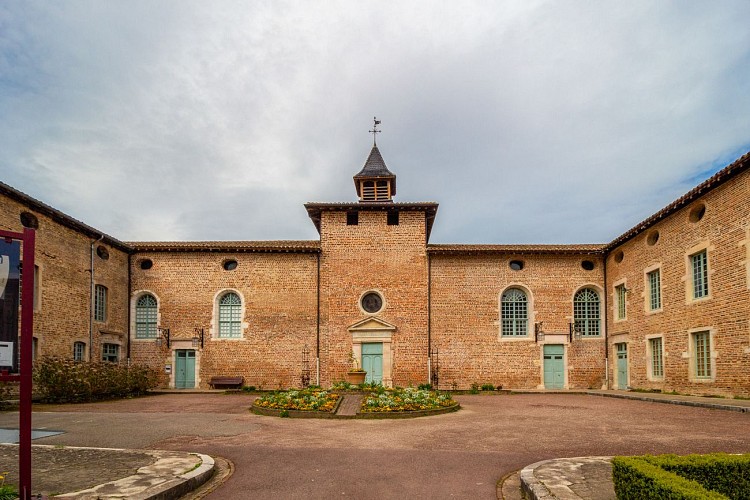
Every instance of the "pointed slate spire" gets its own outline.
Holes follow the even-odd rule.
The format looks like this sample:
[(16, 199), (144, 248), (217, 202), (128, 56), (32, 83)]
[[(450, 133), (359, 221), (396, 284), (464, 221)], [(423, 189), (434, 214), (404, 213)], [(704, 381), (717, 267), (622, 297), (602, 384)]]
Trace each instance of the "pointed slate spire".
[(360, 202), (392, 202), (392, 196), (396, 194), (396, 175), (389, 171), (377, 146), (375, 140), (376, 134), (382, 132), (376, 128), (381, 122), (374, 117), (374, 126), (370, 133), (373, 133), (373, 147), (361, 171), (354, 176), (354, 182)]
[(361, 201), (392, 201), (392, 196), (396, 194), (396, 175), (389, 171), (377, 146), (374, 144), (362, 170), (353, 177), (358, 196)]

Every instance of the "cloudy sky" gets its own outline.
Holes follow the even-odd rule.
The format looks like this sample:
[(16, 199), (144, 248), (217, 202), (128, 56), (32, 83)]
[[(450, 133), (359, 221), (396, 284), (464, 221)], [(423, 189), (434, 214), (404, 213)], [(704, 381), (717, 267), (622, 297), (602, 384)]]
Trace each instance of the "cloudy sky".
[(352, 176), (362, 167), (371, 147), (372, 116), (383, 121), (377, 143), (389, 168), (398, 176), (398, 201), (439, 201), (432, 243), (581, 243), (610, 241), (750, 149), (750, 1), (678, 1), (357, 2), (53, 1), (4, 0), (0, 5), (0, 180), (122, 240), (208, 240), (317, 239), (302, 204), (309, 201), (356, 201)]

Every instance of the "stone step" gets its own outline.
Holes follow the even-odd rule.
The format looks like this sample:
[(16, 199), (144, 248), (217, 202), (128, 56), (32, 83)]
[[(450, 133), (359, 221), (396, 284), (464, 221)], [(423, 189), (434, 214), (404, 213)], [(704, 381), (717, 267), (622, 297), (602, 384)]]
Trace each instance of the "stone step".
[(348, 416), (353, 416), (358, 413), (362, 403), (363, 395), (353, 394), (347, 394), (343, 395), (343, 399), (338, 408), (335, 415)]

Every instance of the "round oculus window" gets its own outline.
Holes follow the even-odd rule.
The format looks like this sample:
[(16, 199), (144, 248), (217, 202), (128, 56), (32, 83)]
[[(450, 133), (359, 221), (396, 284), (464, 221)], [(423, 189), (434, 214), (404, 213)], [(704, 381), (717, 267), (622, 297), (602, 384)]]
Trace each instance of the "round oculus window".
[(237, 261), (232, 259), (233, 260), (228, 260), (223, 263), (223, 268), (228, 271), (234, 270), (238, 267), (238, 263)]
[(581, 262), (581, 266), (584, 270), (589, 271), (594, 270), (595, 266), (594, 262), (589, 260), (584, 260)]
[(518, 271), (522, 270), (524, 267), (524, 262), (521, 260), (512, 260), (509, 262), (509, 266), (511, 270)]
[(364, 310), (368, 313), (376, 313), (382, 309), (383, 305), (383, 301), (382, 297), (378, 294), (374, 292), (369, 292), (362, 297), (361, 301), (361, 305)]
[(99, 257), (104, 260), (108, 260), (109, 258), (109, 253), (106, 247), (100, 244), (97, 248), (96, 252)]
[(152, 268), (153, 266), (153, 261), (150, 259), (144, 259), (140, 261), (140, 268), (143, 270), (147, 270)]

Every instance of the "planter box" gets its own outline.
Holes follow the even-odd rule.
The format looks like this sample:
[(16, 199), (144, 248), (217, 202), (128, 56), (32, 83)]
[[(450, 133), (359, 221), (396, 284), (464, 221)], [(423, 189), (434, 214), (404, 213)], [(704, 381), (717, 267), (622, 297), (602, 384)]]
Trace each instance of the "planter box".
[(349, 371), (346, 377), (346, 381), (351, 384), (357, 385), (364, 384), (366, 376), (366, 371)]

